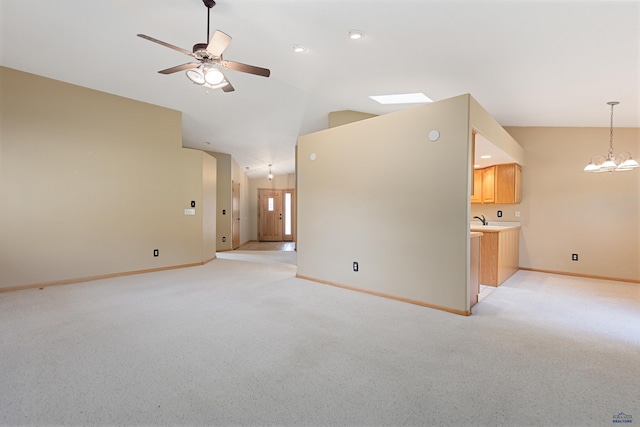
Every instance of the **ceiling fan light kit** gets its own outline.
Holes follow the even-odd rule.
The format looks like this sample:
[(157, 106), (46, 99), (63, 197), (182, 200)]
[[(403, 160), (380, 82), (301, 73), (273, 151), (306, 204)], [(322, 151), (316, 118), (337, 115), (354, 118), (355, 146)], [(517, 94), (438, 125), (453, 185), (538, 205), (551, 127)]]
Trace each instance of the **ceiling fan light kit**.
[(205, 82), (211, 85), (217, 85), (221, 83), (225, 80), (224, 74), (216, 68), (212, 67), (204, 70), (204, 76)]
[(610, 120), (610, 138), (609, 151), (606, 156), (597, 155), (592, 157), (590, 161), (583, 170), (586, 172), (609, 172), (630, 171), (636, 168), (640, 167), (640, 164), (635, 160), (634, 160), (629, 152), (623, 152), (617, 155), (614, 154), (613, 145), (613, 112), (614, 106), (620, 103), (616, 101), (611, 101), (607, 103), (611, 107)]
[(196, 84), (201, 85), (205, 83), (205, 78), (201, 71), (198, 69), (192, 69), (185, 72), (187, 76), (192, 82)]
[(214, 89), (221, 88), (225, 92), (230, 92), (235, 90), (220, 68), (252, 74), (265, 77), (270, 77), (270, 69), (258, 67), (237, 62), (224, 60), (222, 54), (233, 38), (217, 29), (209, 40), (210, 9), (217, 4), (212, 0), (202, 0), (208, 10), (207, 21), (207, 38), (210, 43), (198, 43), (193, 46), (193, 50), (189, 51), (143, 34), (137, 34), (142, 38), (175, 50), (190, 56), (198, 61), (184, 64), (159, 71), (162, 74), (170, 74), (180, 71), (186, 71), (187, 78), (195, 84)]

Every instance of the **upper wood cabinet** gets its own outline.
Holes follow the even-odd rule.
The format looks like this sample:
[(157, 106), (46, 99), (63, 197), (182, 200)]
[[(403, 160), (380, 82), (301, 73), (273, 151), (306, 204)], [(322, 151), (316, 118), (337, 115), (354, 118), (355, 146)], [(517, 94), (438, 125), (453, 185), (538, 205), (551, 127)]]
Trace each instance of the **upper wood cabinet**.
[(474, 172), (473, 193), (471, 196), (471, 204), (478, 204), (482, 203), (482, 169), (475, 169)]
[(495, 183), (495, 203), (510, 204), (521, 202), (521, 186), (522, 174), (520, 165), (514, 164), (503, 164), (496, 166)]
[[(521, 202), (522, 175), (521, 166), (514, 163), (497, 165), (482, 169), (476, 169), (474, 172), (474, 193), (471, 198), (471, 203), (476, 204), (480, 203), (487, 204), (516, 204)], [(479, 192), (478, 188), (482, 189)]]
[(495, 181), (495, 175), (496, 167), (493, 166), (482, 169), (482, 203), (495, 203), (495, 194), (496, 190)]

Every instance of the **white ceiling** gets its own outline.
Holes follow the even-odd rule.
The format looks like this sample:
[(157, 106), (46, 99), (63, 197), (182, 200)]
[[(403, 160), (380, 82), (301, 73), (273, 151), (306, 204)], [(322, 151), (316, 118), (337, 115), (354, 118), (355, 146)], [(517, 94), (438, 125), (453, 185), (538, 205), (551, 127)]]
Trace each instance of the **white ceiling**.
[[(516, 163), (516, 159), (513, 158), (494, 144), (489, 140), (480, 134), (476, 134), (475, 139), (475, 155), (474, 168), (483, 168), (498, 164)], [(482, 158), (488, 156), (488, 158)]]
[[(609, 126), (609, 100), (618, 100), (613, 123), (617, 127), (640, 127), (640, 1), (437, 0), (219, 0), (212, 10), (211, 32), (217, 28), (233, 37), (224, 58), (272, 69), (270, 79), (231, 71), (226, 73), (236, 90), (228, 94), (218, 90), (209, 93), (188, 81), (184, 74), (160, 75), (156, 71), (191, 61), (187, 56), (135, 36), (140, 32), (191, 51), (192, 44), (206, 42), (206, 9), (201, 0), (77, 0), (48, 1), (0, 0), (1, 31), (0, 64), (8, 67), (182, 111), (183, 146), (230, 153), (251, 177), (266, 175), (270, 162), (276, 175), (294, 171), (294, 148), (299, 135), (327, 128), (328, 112), (349, 109), (381, 115), (411, 106), (382, 106), (369, 99), (369, 95), (422, 92), (435, 101), (470, 92), (503, 126)], [(348, 29), (364, 30), (365, 38), (356, 41), (348, 39)], [(307, 53), (294, 54), (291, 44), (305, 44)]]

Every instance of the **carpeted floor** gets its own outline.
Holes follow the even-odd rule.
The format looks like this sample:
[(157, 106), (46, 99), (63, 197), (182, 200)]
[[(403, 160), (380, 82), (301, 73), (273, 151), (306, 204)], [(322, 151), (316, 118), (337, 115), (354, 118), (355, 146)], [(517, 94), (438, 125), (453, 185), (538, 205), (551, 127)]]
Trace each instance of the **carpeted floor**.
[(294, 278), (296, 252), (263, 252), (229, 251), (205, 266), (0, 294), (0, 425), (483, 425), (490, 426), (611, 425), (622, 412), (634, 424), (640, 422), (640, 285), (602, 281), (521, 271), (475, 306), (473, 316), (465, 317)]

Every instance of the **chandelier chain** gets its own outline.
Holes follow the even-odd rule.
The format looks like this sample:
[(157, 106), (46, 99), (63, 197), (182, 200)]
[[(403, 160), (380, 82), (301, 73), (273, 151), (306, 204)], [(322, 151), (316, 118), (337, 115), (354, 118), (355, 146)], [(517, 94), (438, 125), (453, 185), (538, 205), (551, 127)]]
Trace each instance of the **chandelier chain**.
[(614, 105), (616, 104), (610, 103), (611, 107), (610, 118), (610, 153), (613, 153), (613, 115)]

